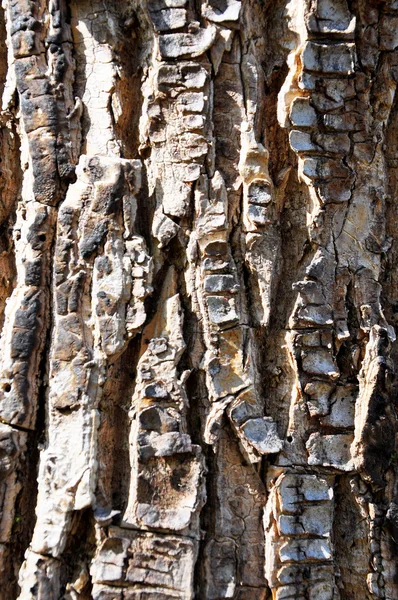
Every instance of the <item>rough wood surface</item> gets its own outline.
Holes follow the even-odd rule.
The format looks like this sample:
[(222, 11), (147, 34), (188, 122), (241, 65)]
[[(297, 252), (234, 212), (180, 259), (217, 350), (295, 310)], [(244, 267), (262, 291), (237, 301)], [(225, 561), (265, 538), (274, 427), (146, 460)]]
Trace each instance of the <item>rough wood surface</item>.
[(387, 0), (2, 0), (0, 15), (0, 329), (0, 600), (398, 600), (398, 463), (397, 432), (398, 196), (398, 1)]

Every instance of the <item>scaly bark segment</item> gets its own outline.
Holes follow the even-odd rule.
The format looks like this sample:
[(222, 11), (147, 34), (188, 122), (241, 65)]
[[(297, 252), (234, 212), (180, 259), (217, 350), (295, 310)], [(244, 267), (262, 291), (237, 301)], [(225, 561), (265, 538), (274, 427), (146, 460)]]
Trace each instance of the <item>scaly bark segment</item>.
[(37, 520), (31, 545), (22, 572), (21, 597), (32, 597), (32, 572), (40, 573), (47, 556), (58, 559), (62, 556), (71, 524), (72, 513), (95, 505), (97, 437), (99, 418), (98, 408), (108, 366), (126, 347), (129, 339), (140, 329), (146, 317), (143, 302), (150, 291), (151, 263), (143, 238), (134, 234), (135, 195), (140, 187), (140, 162), (96, 156), (90, 157), (82, 155), (76, 171), (77, 181), (71, 186), (59, 212), (54, 267), (54, 333), (50, 356), (50, 379), (55, 383), (49, 395), (48, 445), (41, 456)]
[[(367, 74), (360, 70), (354, 41), (355, 19), (344, 1), (334, 5), (320, 0), (311, 5), (307, 2), (289, 2), (291, 26), (297, 37), (296, 49), (289, 56), (290, 71), (279, 95), (279, 118), (281, 125), (290, 128), (290, 144), (299, 157), (299, 177), (308, 187), (309, 214), (308, 229), (314, 253), (303, 280), (293, 285), (299, 293), (289, 322), (291, 350), (297, 369), (298, 387), (288, 431), (291, 435), (291, 447), (287, 446), (278, 464), (307, 465), (337, 472), (359, 470), (365, 478), (380, 487), (393, 449), (395, 417), (388, 402), (379, 402), (385, 387), (386, 362), (384, 356), (388, 346), (388, 336), (393, 342), (396, 336), (386, 322), (380, 303), (380, 252), (385, 242), (381, 207), (364, 206), (361, 216), (357, 218), (364, 196), (369, 198), (377, 182), (383, 187), (383, 167), (378, 147), (382, 136), (367, 137), (388, 117), (391, 100), (381, 115), (368, 118), (358, 110), (356, 97), (370, 97), (371, 84)], [(268, 518), (266, 538), (273, 552), (268, 557), (276, 562), (305, 563), (312, 560), (320, 563), (333, 560), (331, 506), (328, 523), (322, 533), (329, 541), (310, 541), (316, 533), (303, 522), (296, 532), (302, 539), (297, 542), (293, 536), (285, 546), (278, 548), (272, 519)], [(272, 579), (277, 565), (270, 568), (268, 577), (277, 597), (293, 597), (307, 593), (312, 583), (305, 583), (300, 567), (290, 589), (283, 586), (281, 577)], [(383, 448), (389, 458), (379, 461), (372, 460), (373, 444), (367, 436), (378, 427), (384, 430)], [(380, 560), (370, 565), (379, 576), (375, 587), (373, 573), (368, 579), (369, 591), (377, 597), (384, 597)], [(354, 290), (352, 301), (357, 312), (358, 329), (350, 331), (346, 306), (350, 288)], [(279, 506), (270, 494), (268, 512), (278, 521)], [(324, 583), (332, 597), (338, 597), (338, 590), (328, 574)], [(359, 376), (360, 387), (352, 383), (353, 374), (358, 375), (358, 364), (364, 349), (366, 353)], [(375, 394), (381, 421), (375, 423), (370, 407), (375, 405)], [(322, 521), (321, 509), (315, 508), (318, 520)], [(341, 357), (349, 352), (351, 356), (343, 361)], [(355, 442), (353, 436), (355, 406)], [(294, 551), (298, 543), (301, 552)], [(395, 84), (388, 82), (394, 92)]]
[[(56, 214), (55, 207), (62, 197), (62, 182), (73, 178), (77, 150), (70, 141), (67, 115), (74, 103), (72, 92), (73, 67), (70, 30), (64, 19), (65, 6), (56, 2), (49, 7), (44, 3), (35, 4), (11, 2), (5, 3), (9, 51), (13, 61), (12, 72), (21, 106), (21, 140), (23, 161), (27, 163), (23, 177), (22, 198), (17, 209), (17, 222), (14, 228), (14, 238), (17, 260), (17, 282), (7, 306), (2, 334), (6, 349), (2, 357), (1, 370), (0, 415), (6, 422), (34, 430), (37, 407), (38, 373), (47, 327), (46, 316), (49, 304), (48, 272), (50, 268), (49, 253), (54, 235)], [(7, 89), (10, 96), (14, 90)]]
[[(17, 91), (20, 106), (19, 133), (21, 144), (21, 169), (23, 173), (21, 196), (18, 200), (13, 235), (15, 254), (15, 281), (5, 308), (1, 337), (3, 349), (0, 366), (0, 419), (12, 427), (5, 428), (9, 437), (6, 453), (13, 457), (13, 475), (7, 467), (7, 478), (1, 483), (3, 500), (7, 509), (2, 516), (5, 520), (2, 537), (1, 571), (11, 564), (12, 555), (7, 548), (15, 515), (15, 506), (22, 483), (27, 481), (27, 473), (18, 483), (16, 473), (26, 464), (24, 454), (27, 441), (34, 442), (33, 434), (28, 436), (20, 430), (35, 430), (40, 380), (40, 369), (48, 325), (51, 262), (50, 251), (55, 232), (56, 206), (61, 199), (65, 183), (73, 179), (78, 149), (70, 141), (67, 114), (74, 103), (72, 93), (73, 65), (70, 30), (65, 21), (65, 5), (61, 2), (35, 3), (4, 2), (9, 64), (2, 105), (12, 111), (13, 97)], [(3, 188), (5, 208), (8, 202), (7, 188)], [(20, 176), (16, 166), (16, 182)], [(13, 432), (13, 425), (20, 429)], [(9, 593), (5, 584), (4, 593)]]

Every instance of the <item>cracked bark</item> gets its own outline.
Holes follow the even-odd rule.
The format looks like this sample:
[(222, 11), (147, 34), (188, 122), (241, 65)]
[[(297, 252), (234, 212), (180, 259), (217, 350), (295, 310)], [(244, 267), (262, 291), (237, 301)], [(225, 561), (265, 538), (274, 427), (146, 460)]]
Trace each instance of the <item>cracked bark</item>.
[(242, 600), (395, 600), (398, 596), (398, 499), (396, 391), (397, 251), (398, 3), (394, 0), (3, 0), (0, 16), (1, 163), (0, 180), (0, 600), (157, 600), (165, 599)]

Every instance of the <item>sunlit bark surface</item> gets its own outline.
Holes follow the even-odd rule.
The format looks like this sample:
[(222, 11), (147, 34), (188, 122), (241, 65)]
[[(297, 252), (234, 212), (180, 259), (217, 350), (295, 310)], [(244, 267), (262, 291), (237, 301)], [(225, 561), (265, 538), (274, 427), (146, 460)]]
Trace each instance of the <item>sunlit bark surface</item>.
[(394, 329), (398, 314), (398, 1), (392, 0), (4, 0), (0, 14), (0, 331), (0, 600), (398, 600), (398, 469), (395, 367), (398, 353)]

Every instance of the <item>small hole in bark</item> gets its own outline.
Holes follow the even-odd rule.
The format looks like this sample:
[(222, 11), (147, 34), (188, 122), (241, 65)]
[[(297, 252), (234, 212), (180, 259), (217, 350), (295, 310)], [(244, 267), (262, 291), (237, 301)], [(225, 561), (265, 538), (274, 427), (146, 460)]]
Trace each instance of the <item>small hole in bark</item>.
[(151, 154), (151, 149), (149, 148), (145, 148), (141, 150), (140, 154), (142, 159), (144, 160), (149, 158)]
[(292, 436), (288, 435), (290, 436), (287, 436), (287, 442), (291, 443), (293, 440)]
[(11, 391), (11, 385), (8, 383), (7, 383), (3, 385), (3, 391), (7, 393)]
[(45, 234), (40, 234), (38, 237), (39, 241), (43, 242), (47, 239), (46, 238)]

